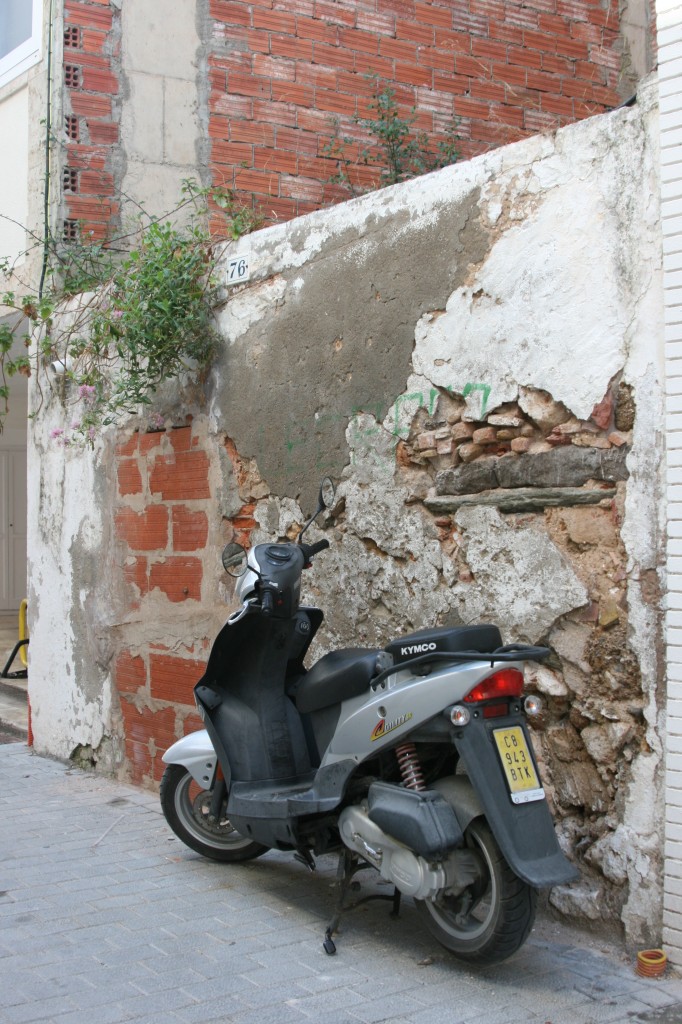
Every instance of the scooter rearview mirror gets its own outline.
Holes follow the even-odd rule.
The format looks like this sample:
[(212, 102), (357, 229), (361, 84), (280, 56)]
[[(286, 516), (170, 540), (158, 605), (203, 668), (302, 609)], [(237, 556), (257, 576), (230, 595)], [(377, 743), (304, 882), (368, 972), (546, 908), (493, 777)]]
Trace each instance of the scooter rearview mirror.
[(335, 497), (335, 488), (333, 482), (330, 477), (327, 476), (322, 480), (319, 494), (318, 505), (320, 509), (328, 509), (333, 506)]
[(233, 542), (226, 545), (222, 553), (222, 563), (225, 570), (228, 574), (236, 578), (242, 576), (247, 568), (247, 555), (246, 551), (242, 545)]

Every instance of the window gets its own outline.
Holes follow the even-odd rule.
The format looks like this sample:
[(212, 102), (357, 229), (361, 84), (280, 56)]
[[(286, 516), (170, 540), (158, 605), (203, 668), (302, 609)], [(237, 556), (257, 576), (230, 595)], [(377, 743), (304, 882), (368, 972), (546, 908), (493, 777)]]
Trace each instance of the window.
[(41, 55), (41, 28), (42, 4), (41, 0), (0, 0), (0, 86), (7, 83), (37, 62)]

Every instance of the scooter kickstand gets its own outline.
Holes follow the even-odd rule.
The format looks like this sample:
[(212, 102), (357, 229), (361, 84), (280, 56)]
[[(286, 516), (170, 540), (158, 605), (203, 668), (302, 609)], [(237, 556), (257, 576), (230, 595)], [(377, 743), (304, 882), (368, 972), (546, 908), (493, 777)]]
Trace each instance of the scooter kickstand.
[(309, 850), (305, 849), (299, 849), (294, 855), (294, 859), (307, 867), (311, 872), (315, 872), (316, 868), (315, 860)]

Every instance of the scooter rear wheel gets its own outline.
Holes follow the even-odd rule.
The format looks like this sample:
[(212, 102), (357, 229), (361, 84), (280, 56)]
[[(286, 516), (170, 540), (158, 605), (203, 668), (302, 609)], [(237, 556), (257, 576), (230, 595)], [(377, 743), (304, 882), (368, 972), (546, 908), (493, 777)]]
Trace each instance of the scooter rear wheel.
[(440, 893), (434, 901), (414, 901), (427, 928), (441, 944), (455, 954), (457, 958), (471, 963), (490, 964), (502, 961), (518, 951), (530, 932), (534, 921), (537, 901), (537, 890), (521, 880), (514, 874), (504, 858), (487, 824), (480, 819), (470, 825), (465, 834), (468, 847), (476, 853), (480, 868), (479, 880), (455, 897)]
[(161, 806), (166, 819), (174, 833), (189, 847), (205, 857), (222, 862), (238, 862), (255, 858), (266, 852), (268, 848), (244, 837), (233, 828), (225, 815), (221, 815), (219, 821), (209, 822), (209, 811), (211, 799), (211, 791), (201, 789), (184, 766), (172, 764), (167, 767), (162, 778), (160, 789)]

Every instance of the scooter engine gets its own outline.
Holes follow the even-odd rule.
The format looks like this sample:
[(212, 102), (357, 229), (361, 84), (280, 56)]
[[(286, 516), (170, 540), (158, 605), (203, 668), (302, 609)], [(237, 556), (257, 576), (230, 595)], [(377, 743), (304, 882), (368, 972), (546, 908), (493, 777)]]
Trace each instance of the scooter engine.
[(429, 862), (392, 837), (370, 820), (366, 804), (346, 807), (339, 816), (339, 831), (344, 844), (377, 869), (383, 878), (395, 885), (400, 892), (419, 900), (432, 900), (444, 890), (453, 895), (457, 895), (478, 878), (479, 868), (474, 854), (469, 849), (457, 849), (450, 852), (446, 859), (436, 862)]

